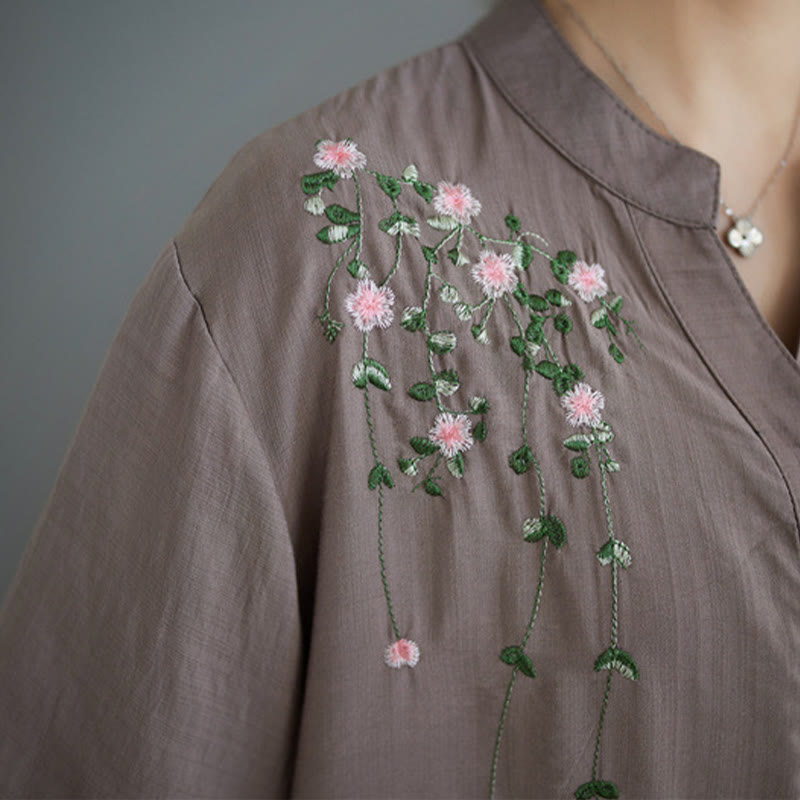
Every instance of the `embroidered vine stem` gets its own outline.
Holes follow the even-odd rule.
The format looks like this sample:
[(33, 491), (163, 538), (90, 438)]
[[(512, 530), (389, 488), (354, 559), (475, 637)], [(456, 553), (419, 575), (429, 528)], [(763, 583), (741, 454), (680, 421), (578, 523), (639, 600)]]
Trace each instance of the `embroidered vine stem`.
[[(400, 633), (393, 609), (388, 583), (387, 570), (384, 555), (383, 530), (383, 482), (377, 484), (378, 496), (378, 548), (381, 578), (389, 615), (395, 637), (400, 639)], [(375, 438), (375, 433), (371, 413), (369, 397), (369, 383), (364, 388), (364, 397), (366, 417), (369, 435), (369, 439), (375, 468), (380, 466)], [(363, 360), (367, 360), (368, 335), (366, 331), (363, 336)]]
[[(507, 688), (502, 709), (494, 746), (491, 769), (489, 798), (494, 798), (496, 784), (497, 768), (503, 732), (514, 686), (520, 666), (514, 664)], [(543, 589), (548, 541), (545, 540), (541, 550), (541, 558), (539, 576), (533, 609), (521, 645), (523, 651), (532, 633), (537, 616)]]

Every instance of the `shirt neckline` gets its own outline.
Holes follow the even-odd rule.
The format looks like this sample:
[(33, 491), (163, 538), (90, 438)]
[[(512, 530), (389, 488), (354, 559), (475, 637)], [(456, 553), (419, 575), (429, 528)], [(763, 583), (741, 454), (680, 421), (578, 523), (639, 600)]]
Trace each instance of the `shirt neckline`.
[(461, 36), (461, 41), (495, 81), (508, 100), (529, 123), (576, 166), (623, 199), (669, 221), (693, 227), (715, 226), (719, 207), (720, 164), (706, 154), (661, 135), (636, 116), (598, 75), (590, 70), (559, 31), (538, 0), (503, 0)]

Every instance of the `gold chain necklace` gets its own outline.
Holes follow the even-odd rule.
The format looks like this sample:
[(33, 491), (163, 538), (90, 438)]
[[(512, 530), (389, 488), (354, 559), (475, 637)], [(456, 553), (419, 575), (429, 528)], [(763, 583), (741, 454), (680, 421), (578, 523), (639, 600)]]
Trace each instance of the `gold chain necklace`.
[[(751, 206), (744, 215), (736, 215), (720, 196), (720, 205), (723, 211), (733, 221), (725, 236), (728, 243), (740, 256), (751, 256), (764, 240), (764, 234), (752, 221), (755, 214), (763, 198), (778, 176), (787, 165), (787, 159), (793, 145), (800, 122), (800, 100), (790, 137), (784, 152), (758, 195)], [(584, 20), (567, 0), (558, 0), (562, 5), (601, 51), (625, 82), (661, 123), (672, 138), (679, 144), (681, 143), (662, 117), (656, 111), (649, 102), (628, 77), (621, 67), (595, 35)]]

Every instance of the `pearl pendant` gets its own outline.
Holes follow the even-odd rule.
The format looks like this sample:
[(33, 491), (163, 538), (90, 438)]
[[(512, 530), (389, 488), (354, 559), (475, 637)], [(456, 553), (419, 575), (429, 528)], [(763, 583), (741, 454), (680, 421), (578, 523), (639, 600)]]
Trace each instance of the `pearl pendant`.
[(760, 229), (753, 224), (749, 219), (743, 217), (737, 218), (727, 233), (727, 240), (730, 246), (743, 256), (751, 256), (755, 251), (764, 241), (764, 236)]

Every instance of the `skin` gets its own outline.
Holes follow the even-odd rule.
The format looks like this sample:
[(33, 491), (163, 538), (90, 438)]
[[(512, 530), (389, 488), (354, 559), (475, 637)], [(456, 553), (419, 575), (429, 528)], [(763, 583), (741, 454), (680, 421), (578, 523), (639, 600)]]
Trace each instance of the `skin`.
[[(721, 167), (721, 195), (736, 213), (744, 214), (750, 207), (786, 148), (800, 101), (800, 2), (796, 0), (570, 0), (572, 5), (681, 142), (717, 160)], [(764, 231), (765, 241), (752, 257), (744, 258), (729, 249), (733, 262), (762, 316), (793, 355), (800, 342), (800, 135), (798, 129), (786, 165), (761, 202), (753, 221)], [(543, 7), (584, 63), (598, 75), (643, 122), (669, 137), (663, 125), (629, 87), (599, 49), (558, 0), (541, 0)], [(720, 209), (717, 232), (723, 238), (731, 222)]]

